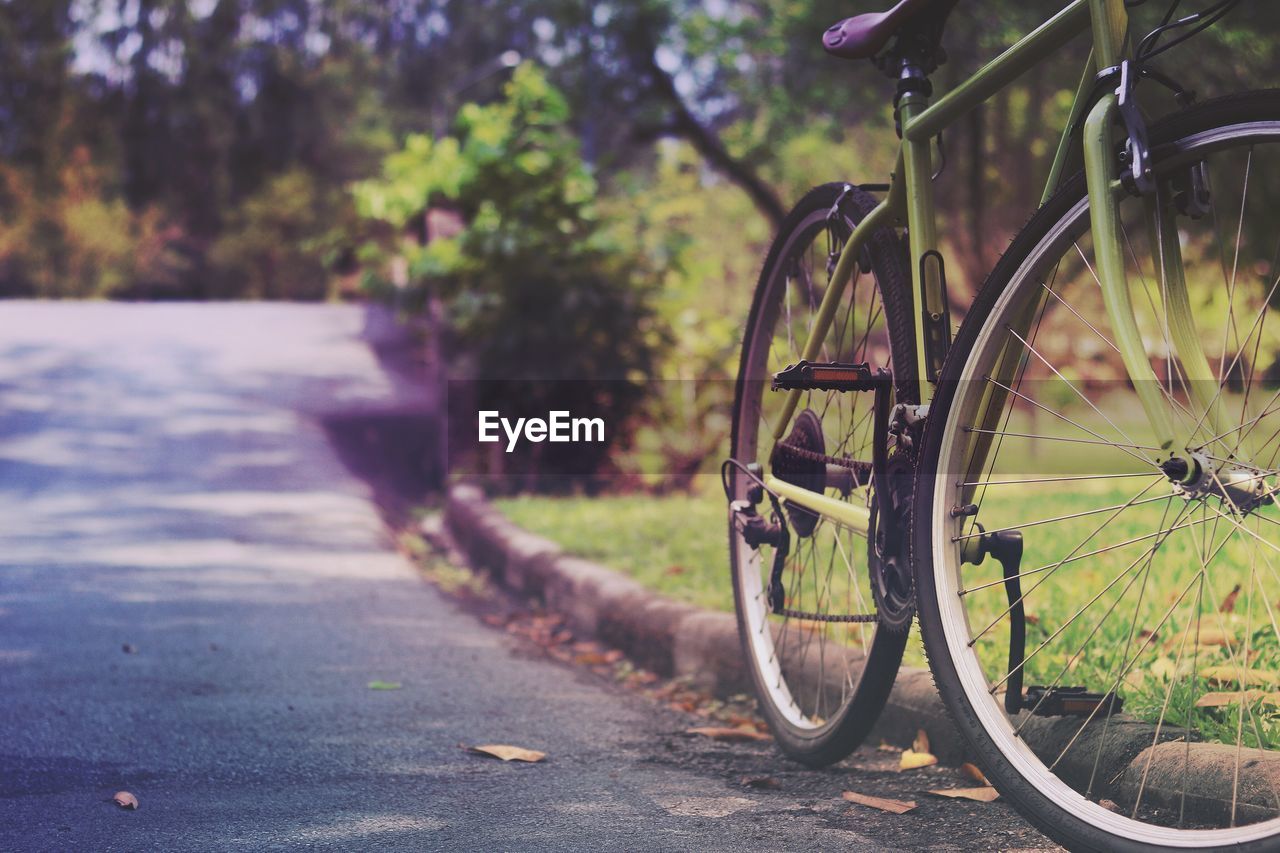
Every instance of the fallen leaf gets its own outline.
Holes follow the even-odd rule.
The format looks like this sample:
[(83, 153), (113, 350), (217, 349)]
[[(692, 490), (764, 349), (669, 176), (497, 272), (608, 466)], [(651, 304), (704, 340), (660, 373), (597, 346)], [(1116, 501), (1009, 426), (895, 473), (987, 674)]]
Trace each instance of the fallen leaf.
[(1239, 704), (1242, 700), (1250, 702), (1261, 700), (1265, 703), (1274, 706), (1280, 706), (1280, 692), (1269, 692), (1259, 689), (1253, 689), (1245, 691), (1229, 691), (1205, 693), (1197, 699), (1195, 706), (1203, 708), (1223, 707), (1228, 705)]
[(898, 748), (890, 744), (886, 740), (881, 740), (879, 744), (876, 748), (878, 751), (885, 752), (898, 752)]
[(1230, 632), (1217, 628), (1205, 626), (1201, 628), (1195, 640), (1201, 646), (1225, 645), (1234, 639)]
[(900, 760), (900, 770), (907, 770), (916, 769), (937, 764), (938, 759), (933, 754), (925, 752), (923, 753), (908, 749), (902, 753)]
[(135, 795), (127, 791), (119, 791), (113, 795), (113, 800), (120, 808), (130, 810), (135, 810), (139, 808), (139, 803)]
[(466, 748), (472, 753), (490, 756), (505, 761), (517, 761), (533, 763), (540, 762), (545, 759), (547, 753), (509, 745), (480, 745)]
[(1200, 674), (1204, 678), (1224, 684), (1243, 684), (1247, 687), (1256, 685), (1267, 686), (1273, 686), (1280, 685), (1280, 676), (1271, 671), (1250, 669), (1242, 669), (1237, 666), (1224, 664), (1211, 666), (1201, 669)]
[(925, 730), (918, 729), (910, 750), (920, 753), (930, 753), (930, 744), (928, 736)]
[(962, 775), (970, 779), (983, 785), (991, 785), (983, 772), (976, 765), (966, 762), (961, 764), (959, 769)]
[(926, 793), (942, 797), (958, 798), (981, 802), (991, 802), (999, 798), (999, 794), (994, 787), (989, 786), (958, 788), (931, 790)]
[(846, 801), (896, 814), (903, 814), (916, 808), (917, 804), (913, 801), (901, 801), (861, 794), (853, 791), (843, 791), (842, 796)]
[(1035, 625), (1039, 625), (1040, 621), (1039, 617), (1037, 615), (1030, 613), (1024, 613), (1024, 619), (1028, 624)]
[(598, 652), (585, 652), (575, 655), (574, 659), (574, 663), (579, 665), (592, 666), (602, 665), (609, 662), (605, 654)]
[(1121, 810), (1117, 803), (1109, 799), (1101, 799), (1098, 804), (1105, 809), (1112, 812), (1119, 813)]
[(683, 566), (677, 565), (671, 565), (664, 570), (664, 575), (669, 576), (675, 576), (684, 574), (686, 570)]
[(1153, 662), (1149, 668), (1149, 672), (1154, 676), (1163, 680), (1167, 680), (1173, 677), (1176, 672), (1176, 666), (1174, 661), (1166, 656), (1160, 656)]
[(379, 680), (372, 680), (367, 685), (368, 689), (381, 691), (396, 690), (401, 689), (403, 685), (399, 682), (395, 682)]
[(729, 742), (740, 742), (770, 740), (770, 736), (759, 732), (752, 727), (745, 726), (733, 727), (721, 727), (709, 726), (707, 727), (695, 727), (688, 729), (686, 733), (704, 736), (715, 740)]
[(1218, 609), (1220, 613), (1233, 613), (1238, 596), (1241, 590), (1241, 586), (1238, 582), (1222, 601)]
[(1135, 690), (1142, 690), (1148, 677), (1144, 671), (1134, 669), (1127, 673), (1123, 678), (1123, 683), (1127, 686)]
[(741, 782), (742, 786), (760, 790), (774, 790), (780, 788), (780, 784), (774, 778), (766, 776), (762, 777), (751, 777), (747, 776), (742, 778)]
[(603, 657), (605, 663), (610, 664), (616, 663), (620, 661), (625, 657), (621, 650), (613, 649), (604, 653)]

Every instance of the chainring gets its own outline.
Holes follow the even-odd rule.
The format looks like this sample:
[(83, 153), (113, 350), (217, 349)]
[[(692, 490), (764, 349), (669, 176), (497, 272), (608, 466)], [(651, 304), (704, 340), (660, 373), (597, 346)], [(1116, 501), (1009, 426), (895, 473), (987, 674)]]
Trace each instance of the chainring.
[[(891, 456), (887, 462), (888, 489), (883, 489), (877, 484), (872, 496), (868, 542), (868, 560), (871, 588), (881, 627), (893, 633), (900, 633), (909, 630), (916, 611), (914, 582), (909, 557), (908, 545), (914, 471), (914, 463), (909, 453), (900, 451)], [(896, 531), (893, 536), (879, 525), (879, 501), (884, 499), (886, 490), (891, 503), (891, 514), (896, 521)]]

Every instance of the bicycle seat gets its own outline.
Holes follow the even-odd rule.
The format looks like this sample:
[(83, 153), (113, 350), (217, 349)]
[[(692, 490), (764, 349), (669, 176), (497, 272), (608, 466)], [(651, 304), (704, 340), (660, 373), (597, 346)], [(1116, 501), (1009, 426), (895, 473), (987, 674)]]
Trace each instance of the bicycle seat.
[(871, 58), (881, 51), (893, 36), (920, 13), (931, 6), (942, 5), (942, 0), (901, 0), (896, 5), (884, 12), (862, 14), (847, 18), (828, 28), (823, 35), (823, 46), (827, 53), (840, 58), (853, 59)]

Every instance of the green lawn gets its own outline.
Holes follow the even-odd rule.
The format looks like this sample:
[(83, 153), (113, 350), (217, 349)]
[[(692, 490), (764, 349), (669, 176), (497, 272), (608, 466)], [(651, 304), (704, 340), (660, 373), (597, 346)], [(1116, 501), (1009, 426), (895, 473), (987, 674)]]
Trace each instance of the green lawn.
[[(1184, 722), (1192, 700), (1210, 690), (1239, 690), (1239, 684), (1216, 684), (1198, 675), (1208, 666), (1229, 667), (1231, 651), (1247, 644), (1251, 667), (1270, 679), (1280, 666), (1269, 596), (1280, 577), (1268, 565), (1246, 614), (1251, 559), (1242, 541), (1231, 541), (1218, 555), (1204, 588), (1174, 604), (1200, 569), (1196, 552), (1211, 553), (1227, 532), (1208, 523), (1171, 536), (1143, 583), (1126, 583), (1142, 574), (1134, 564), (1151, 542), (1143, 541), (1027, 579), (1028, 652), (1047, 640), (1051, 641), (1027, 667), (1027, 684), (1050, 684), (1067, 668), (1062, 685), (1077, 684), (1101, 692), (1109, 688), (1130, 655), (1138, 658), (1120, 688), (1128, 711), (1155, 721), (1165, 706), (1167, 723)], [(733, 611), (722, 496), (710, 490), (701, 494), (658, 497), (643, 495), (562, 498), (518, 497), (496, 502), (516, 524), (560, 543), (568, 551), (610, 566), (665, 594), (706, 608)], [(1123, 480), (1098, 488), (1069, 489), (1024, 485), (988, 492), (981, 515), (988, 529), (1123, 504), (1147, 483)], [(1081, 549), (1103, 516), (1091, 515), (1025, 530), (1024, 570), (1050, 565), (1072, 554), (1135, 538), (1159, 528), (1166, 501), (1131, 508)], [(966, 587), (997, 581), (969, 600), (971, 624), (997, 623), (976, 645), (993, 681), (1003, 674), (1007, 652), (1007, 605), (997, 563), (990, 558), (982, 565), (965, 569)], [(1204, 737), (1234, 743), (1238, 718), (1233, 709), (1197, 709), (1191, 713)], [(1246, 744), (1256, 743), (1253, 722), (1269, 747), (1280, 746), (1280, 723), (1275, 708), (1258, 702), (1242, 734)], [(1191, 619), (1196, 610), (1202, 615), (1204, 631), (1220, 630), (1232, 636), (1230, 646), (1195, 643)], [(1237, 582), (1244, 587), (1236, 613), (1218, 613), (1221, 602)], [(1159, 625), (1172, 605), (1176, 611), (1151, 641), (1131, 627), (1136, 612), (1138, 627)], [(925, 662), (918, 643), (910, 644), (906, 663), (923, 666)], [(1166, 706), (1170, 680), (1175, 686)], [(1271, 680), (1258, 685), (1276, 689)]]
[(718, 493), (656, 497), (645, 495), (556, 498), (525, 496), (500, 500), (495, 503), (515, 524), (560, 543), (566, 550), (631, 575), (642, 584), (670, 596), (707, 608), (733, 611), (733, 599), (727, 553), (726, 518), (723, 496)]

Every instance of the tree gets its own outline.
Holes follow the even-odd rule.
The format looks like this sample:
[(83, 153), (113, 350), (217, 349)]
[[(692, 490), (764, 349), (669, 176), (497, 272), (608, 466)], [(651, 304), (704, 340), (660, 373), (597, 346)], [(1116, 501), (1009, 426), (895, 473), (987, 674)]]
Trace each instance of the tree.
[(362, 214), (400, 232), (431, 203), (448, 202), (467, 225), (459, 234), (418, 246), (390, 241), (386, 249), (409, 252), (414, 287), (439, 289), (448, 305), (453, 335), (465, 359), (454, 363), (453, 377), (465, 377), (475, 406), (450, 408), (462, 441), (451, 443), (451, 455), (474, 440), (477, 410), (495, 409), (507, 417), (544, 417), (553, 409), (605, 419), (606, 444), (535, 444), (530, 457), (511, 457), (499, 452), (478, 462), (485, 471), (522, 476), (525, 486), (562, 487), (578, 477), (600, 473), (612, 447), (627, 440), (662, 338), (649, 303), (655, 280), (644, 259), (615, 221), (601, 215), (597, 204), (598, 184), (581, 160), (577, 141), (567, 128), (568, 104), (537, 67), (528, 62), (515, 70), (501, 101), (485, 106), (465, 105), (459, 113), (455, 135), (438, 140), (416, 134), (385, 161), (382, 177), (356, 187), (357, 205)]

